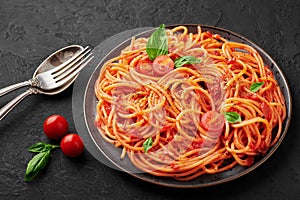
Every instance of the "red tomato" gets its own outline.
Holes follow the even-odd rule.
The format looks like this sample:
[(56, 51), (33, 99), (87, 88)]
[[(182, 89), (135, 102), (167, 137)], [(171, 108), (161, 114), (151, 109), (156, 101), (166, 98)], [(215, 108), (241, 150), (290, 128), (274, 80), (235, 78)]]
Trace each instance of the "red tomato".
[(201, 119), (201, 123), (203, 128), (209, 131), (217, 132), (222, 131), (225, 124), (225, 121), (224, 116), (215, 111), (208, 111), (203, 115)]
[(61, 138), (66, 134), (67, 134), (69, 126), (67, 121), (63, 116), (56, 114), (55, 114), (46, 118), (43, 125), (43, 129), (45, 134), (49, 139), (53, 139), (56, 140)]
[(161, 55), (157, 57), (156, 57), (153, 62), (153, 69), (156, 74), (162, 76), (166, 74), (172, 70), (174, 69), (174, 63), (173, 61), (169, 56), (165, 55)]
[(153, 68), (153, 64), (151, 60), (149, 59), (143, 59), (145, 60), (140, 60), (137, 65), (136, 67), (136, 71), (145, 75), (153, 76), (154, 74)]
[(63, 153), (65, 155), (73, 158), (78, 156), (82, 154), (84, 150), (84, 146), (81, 137), (78, 135), (73, 133), (71, 134), (67, 134), (66, 137), (65, 135), (61, 141), (60, 146)]

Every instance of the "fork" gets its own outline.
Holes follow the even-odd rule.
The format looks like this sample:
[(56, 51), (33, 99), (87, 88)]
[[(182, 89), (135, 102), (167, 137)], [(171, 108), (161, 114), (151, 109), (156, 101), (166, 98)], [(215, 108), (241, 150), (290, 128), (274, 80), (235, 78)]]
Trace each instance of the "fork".
[(77, 58), (76, 56), (75, 59), (64, 63), (59, 66), (47, 71), (37, 75), (33, 80), (33, 81), (37, 81), (37, 83), (36, 87), (37, 87), (43, 90), (51, 90), (60, 87), (68, 82), (76, 76), (93, 58), (92, 53), (88, 53), (92, 50), (87, 47), (86, 47)]

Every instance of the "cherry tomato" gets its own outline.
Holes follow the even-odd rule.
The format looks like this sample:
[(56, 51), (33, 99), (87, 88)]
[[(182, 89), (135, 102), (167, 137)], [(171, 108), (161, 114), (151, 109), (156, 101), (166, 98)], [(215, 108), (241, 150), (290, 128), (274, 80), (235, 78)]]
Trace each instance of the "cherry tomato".
[(70, 134), (65, 135), (61, 141), (60, 146), (63, 153), (65, 155), (72, 158), (77, 157), (82, 154), (84, 150), (84, 146), (81, 138), (79, 135), (72, 133)]
[(209, 131), (217, 132), (222, 131), (223, 128), (225, 124), (225, 121), (224, 116), (215, 111), (208, 111), (203, 115), (201, 119), (201, 123), (203, 128)]
[(53, 139), (56, 140), (61, 138), (66, 134), (67, 134), (69, 126), (67, 121), (63, 116), (56, 114), (55, 114), (46, 118), (43, 125), (43, 129), (45, 134), (49, 139)]
[(156, 57), (153, 62), (153, 69), (156, 74), (162, 76), (166, 74), (172, 70), (174, 69), (174, 63), (173, 61), (169, 56), (165, 55), (161, 55), (157, 57)]
[(140, 60), (137, 65), (136, 67), (136, 71), (145, 75), (153, 76), (154, 74), (153, 68), (153, 64), (151, 60), (149, 59), (143, 59), (145, 60)]

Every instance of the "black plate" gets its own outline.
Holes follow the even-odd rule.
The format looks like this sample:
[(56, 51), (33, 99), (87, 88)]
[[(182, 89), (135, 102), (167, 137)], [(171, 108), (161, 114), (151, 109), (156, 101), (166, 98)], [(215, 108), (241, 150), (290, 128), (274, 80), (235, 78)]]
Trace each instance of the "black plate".
[[(265, 156), (257, 159), (251, 167), (236, 166), (230, 170), (224, 172), (211, 175), (203, 175), (193, 180), (185, 182), (179, 181), (169, 178), (156, 177), (140, 171), (136, 169), (128, 158), (120, 159), (121, 150), (108, 143), (103, 140), (94, 124), (96, 113), (96, 109), (97, 100), (94, 93), (94, 85), (100, 71), (102, 65), (109, 59), (119, 55), (122, 49), (129, 45), (132, 36), (141, 37), (149, 37), (155, 28), (140, 28), (126, 31), (113, 36), (109, 38), (94, 48), (93, 52), (96, 58), (81, 72), (74, 84), (73, 93), (73, 115), (76, 128), (79, 134), (83, 139), (87, 150), (97, 159), (108, 166), (128, 173), (135, 177), (151, 183), (172, 187), (188, 188), (203, 187), (224, 183), (240, 177), (252, 171), (266, 161), (276, 150), (283, 140), (287, 132), (291, 118), (291, 97), (287, 82), (280, 69), (268, 54), (252, 42), (245, 38), (233, 32), (220, 28), (201, 25), (202, 31), (209, 31), (213, 33), (219, 34), (227, 40), (239, 42), (247, 44), (253, 47), (259, 52), (263, 59), (265, 64), (269, 66), (274, 74), (280, 86), (286, 101), (287, 111), (287, 117), (283, 124), (282, 133), (278, 141), (268, 152)], [(197, 25), (184, 25), (188, 27), (190, 32), (197, 32)], [(167, 26), (171, 28), (178, 25)]]

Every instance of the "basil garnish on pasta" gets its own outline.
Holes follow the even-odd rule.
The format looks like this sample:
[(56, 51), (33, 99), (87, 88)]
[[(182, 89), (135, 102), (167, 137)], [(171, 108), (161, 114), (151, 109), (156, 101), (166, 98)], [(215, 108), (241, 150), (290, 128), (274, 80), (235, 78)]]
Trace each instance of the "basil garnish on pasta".
[(230, 123), (234, 123), (241, 122), (241, 117), (238, 113), (234, 112), (225, 112), (224, 115), (226, 120)]
[(165, 29), (165, 25), (163, 24), (161, 24), (159, 28), (155, 31), (152, 34), (148, 40), (147, 44), (146, 45), (146, 51), (150, 60), (154, 60), (157, 56), (161, 55), (165, 55), (168, 54), (168, 40)]
[(150, 148), (151, 148), (153, 143), (153, 139), (150, 137), (146, 139), (143, 144), (144, 152), (147, 153)]
[(197, 57), (191, 56), (184, 56), (177, 58), (174, 62), (175, 68), (181, 67), (186, 64), (196, 64), (201, 62), (201, 60), (196, 58)]
[(250, 87), (250, 91), (255, 92), (257, 92), (260, 88), (260, 87), (264, 85), (264, 82), (254, 82)]

